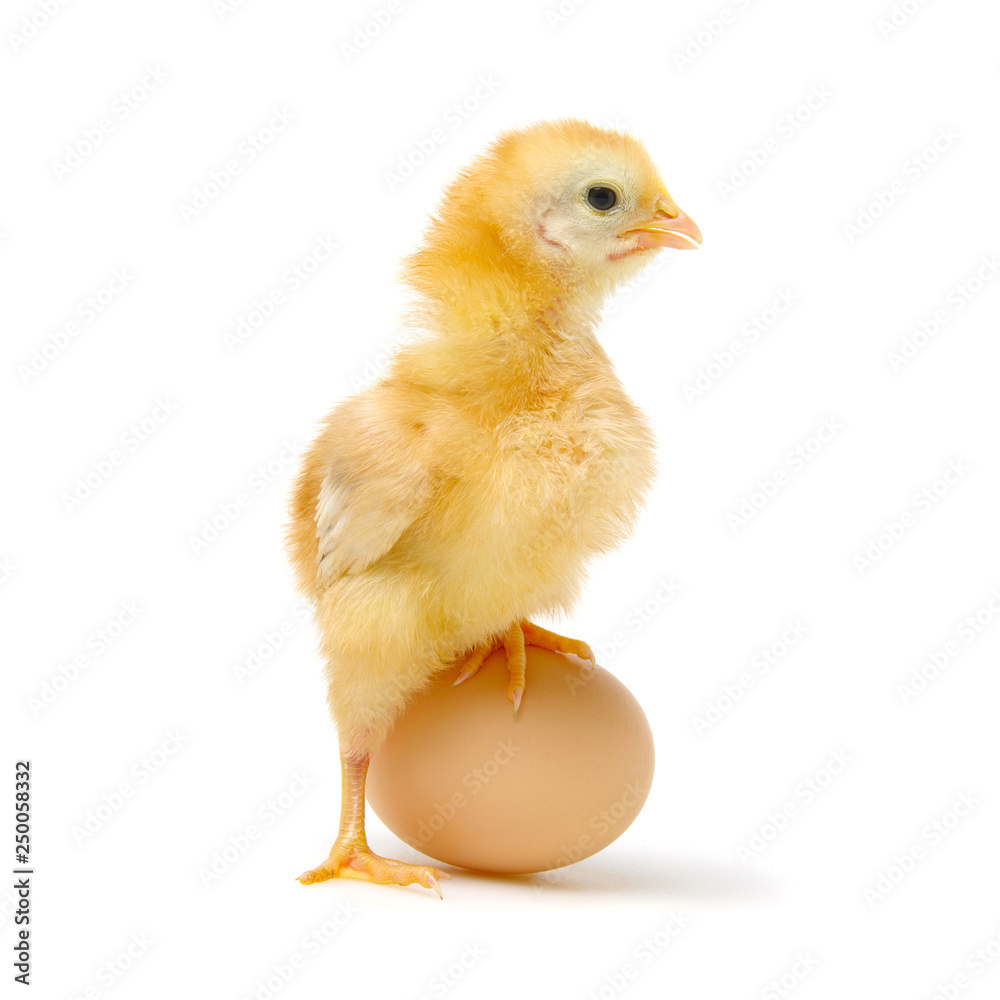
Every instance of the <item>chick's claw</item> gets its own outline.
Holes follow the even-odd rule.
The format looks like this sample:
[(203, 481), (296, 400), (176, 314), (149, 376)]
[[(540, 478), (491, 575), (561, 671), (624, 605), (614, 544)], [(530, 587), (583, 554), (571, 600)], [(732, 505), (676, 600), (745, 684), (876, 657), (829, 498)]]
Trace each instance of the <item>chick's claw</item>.
[(524, 639), (527, 644), (557, 652), (571, 654), (590, 661), (596, 666), (595, 656), (588, 644), (580, 640), (564, 637), (522, 619), (521, 626), (523, 631)]
[(483, 643), (476, 646), (464, 663), (460, 673), (453, 686), (457, 686), (476, 674), (485, 660), (501, 643)]
[(321, 865), (298, 876), (298, 881), (305, 885), (312, 884), (335, 878), (349, 878), (367, 881), (382, 885), (401, 885), (418, 884), (434, 890), (439, 898), (443, 898), (439, 882), (450, 880), (450, 875), (431, 866), (406, 864), (376, 855), (365, 845), (357, 842), (337, 843), (332, 849), (328, 858)]
[(477, 645), (462, 664), (460, 674), (453, 684), (457, 686), (478, 672), (487, 657), (502, 646), (506, 653), (510, 680), (506, 695), (512, 703), (515, 716), (519, 709), (525, 688), (526, 657), (525, 645), (531, 645), (557, 652), (572, 654), (597, 664), (593, 652), (585, 642), (561, 636), (523, 619), (516, 623), (499, 639)]

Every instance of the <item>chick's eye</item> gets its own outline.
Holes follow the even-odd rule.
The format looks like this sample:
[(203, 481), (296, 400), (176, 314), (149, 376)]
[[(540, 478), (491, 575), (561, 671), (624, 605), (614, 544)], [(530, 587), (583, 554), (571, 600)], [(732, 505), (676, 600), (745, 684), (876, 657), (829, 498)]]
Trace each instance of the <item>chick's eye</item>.
[(612, 208), (617, 202), (617, 197), (616, 193), (613, 189), (602, 186), (596, 186), (590, 188), (587, 193), (587, 199), (589, 204), (594, 208), (601, 211), (606, 211)]

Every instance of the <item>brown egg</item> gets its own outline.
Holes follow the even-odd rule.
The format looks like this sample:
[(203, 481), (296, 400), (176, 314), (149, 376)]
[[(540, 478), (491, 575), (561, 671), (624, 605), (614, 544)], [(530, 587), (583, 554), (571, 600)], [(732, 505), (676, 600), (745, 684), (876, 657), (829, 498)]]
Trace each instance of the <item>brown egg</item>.
[(654, 765), (653, 737), (643, 711), (631, 693), (608, 671), (576, 658), (528, 646), (525, 695), (516, 718), (506, 694), (508, 674), (503, 650), (491, 654), (477, 674), (455, 688), (456, 670), (441, 674), (409, 705), (370, 764), (367, 786), (368, 802), (386, 826), (409, 845), (445, 864), (498, 873), (533, 873), (562, 867), (597, 853), (621, 835), (639, 813), (649, 791)]

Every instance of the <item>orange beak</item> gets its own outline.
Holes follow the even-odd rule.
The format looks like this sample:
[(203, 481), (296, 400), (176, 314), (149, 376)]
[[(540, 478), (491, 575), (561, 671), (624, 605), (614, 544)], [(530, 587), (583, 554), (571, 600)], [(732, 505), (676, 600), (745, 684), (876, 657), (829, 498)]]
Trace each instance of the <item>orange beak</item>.
[(680, 249), (689, 249), (698, 248), (702, 242), (702, 235), (696, 224), (680, 210), (671, 197), (665, 193), (656, 200), (654, 217), (648, 221), (618, 234), (619, 238), (635, 237), (637, 241), (636, 249), (643, 250), (664, 247)]

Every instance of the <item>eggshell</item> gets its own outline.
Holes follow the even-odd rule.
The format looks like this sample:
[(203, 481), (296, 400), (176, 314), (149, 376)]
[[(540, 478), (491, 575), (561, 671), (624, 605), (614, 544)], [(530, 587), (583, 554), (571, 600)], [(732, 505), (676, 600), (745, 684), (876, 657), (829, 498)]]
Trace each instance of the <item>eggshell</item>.
[(641, 707), (625, 686), (606, 670), (573, 657), (530, 646), (527, 650), (526, 690), (516, 718), (505, 692), (509, 677), (503, 650), (491, 654), (477, 674), (455, 688), (457, 670), (440, 674), (408, 706), (369, 765), (367, 801), (386, 826), (409, 845), (442, 863), (496, 873), (531, 873), (559, 868), (595, 854), (619, 837), (640, 812), (649, 790), (654, 768), (653, 736)]

